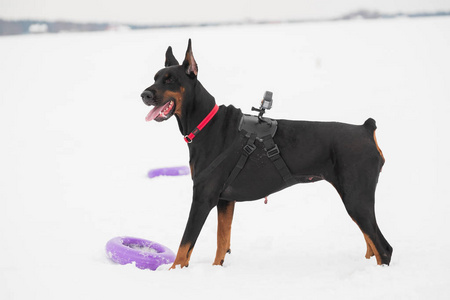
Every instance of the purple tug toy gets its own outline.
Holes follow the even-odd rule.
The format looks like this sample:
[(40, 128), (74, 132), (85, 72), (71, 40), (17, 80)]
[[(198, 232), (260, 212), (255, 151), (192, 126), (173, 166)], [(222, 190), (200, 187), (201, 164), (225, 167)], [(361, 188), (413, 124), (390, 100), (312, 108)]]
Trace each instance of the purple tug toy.
[(117, 237), (108, 241), (106, 245), (106, 253), (111, 260), (122, 265), (135, 262), (135, 266), (141, 269), (145, 269), (156, 270), (160, 265), (172, 263), (175, 259), (175, 254), (168, 248), (163, 245), (150, 241), (142, 239), (130, 237)]
[(149, 178), (153, 178), (159, 176), (179, 176), (186, 175), (190, 174), (190, 170), (189, 167), (185, 166), (179, 166), (177, 167), (171, 167), (163, 168), (153, 169), (148, 172), (148, 176)]

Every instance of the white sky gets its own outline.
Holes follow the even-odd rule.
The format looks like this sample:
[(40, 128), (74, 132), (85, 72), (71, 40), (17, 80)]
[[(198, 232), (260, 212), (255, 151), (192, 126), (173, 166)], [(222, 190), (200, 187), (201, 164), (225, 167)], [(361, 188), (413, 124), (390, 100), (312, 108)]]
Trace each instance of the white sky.
[(0, 18), (11, 19), (26, 18), (52, 20), (91, 21), (99, 22), (104, 21), (133, 23), (140, 24), (196, 22), (240, 20), (250, 19), (257, 20), (277, 20), (297, 18), (335, 17), (361, 8), (386, 12), (414, 12), (421, 11), (450, 10), (450, 0), (225, 0), (221, 1), (205, 0), (114, 0), (0, 0)]

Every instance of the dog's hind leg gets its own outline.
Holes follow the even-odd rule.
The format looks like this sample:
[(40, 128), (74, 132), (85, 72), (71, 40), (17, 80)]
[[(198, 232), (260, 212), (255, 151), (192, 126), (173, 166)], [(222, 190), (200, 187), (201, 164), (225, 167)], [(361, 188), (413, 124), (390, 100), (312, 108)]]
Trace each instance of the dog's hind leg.
[[(353, 180), (345, 179), (346, 184), (342, 185), (337, 188), (341, 196), (346, 209), (348, 213), (353, 220), (359, 227), (362, 232), (366, 242), (367, 247), (366, 258), (369, 258), (375, 255), (378, 265), (389, 265), (393, 250), (382, 234), (376, 221), (374, 204), (375, 198), (375, 189), (377, 177), (374, 178), (369, 175), (367, 179), (363, 176), (353, 177)], [(367, 182), (372, 180), (372, 185)], [(345, 185), (345, 189), (341, 187)]]
[(235, 201), (230, 201), (220, 200), (217, 206), (218, 216), (217, 243), (217, 247), (216, 256), (213, 265), (223, 265), (226, 253), (231, 253), (230, 246), (231, 231), (231, 227), (235, 205)]
[(375, 215), (375, 192), (380, 172), (385, 160), (383, 154), (376, 141), (375, 132), (376, 127), (374, 119), (368, 119), (362, 127), (349, 128), (351, 134), (345, 135), (336, 140), (333, 146), (332, 157), (332, 167), (327, 174), (326, 178), (336, 189), (341, 197), (347, 211), (350, 216), (359, 227), (363, 234), (367, 246), (366, 259), (375, 256), (378, 265), (389, 265), (393, 250), (382, 234), (378, 226)]

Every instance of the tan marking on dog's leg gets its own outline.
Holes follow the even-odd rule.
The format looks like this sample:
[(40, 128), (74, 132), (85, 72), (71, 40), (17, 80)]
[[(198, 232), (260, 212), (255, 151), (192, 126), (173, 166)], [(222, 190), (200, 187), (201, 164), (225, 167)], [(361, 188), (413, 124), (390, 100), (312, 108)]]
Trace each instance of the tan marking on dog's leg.
[(232, 202), (227, 206), (225, 211), (218, 211), (218, 218), (217, 241), (217, 247), (216, 256), (213, 265), (223, 265), (225, 256), (227, 252), (229, 252), (230, 248), (231, 230), (231, 226), (233, 217), (235, 202)]
[[(382, 263), (381, 257), (375, 246), (373, 242), (368, 235), (363, 232), (364, 238), (365, 238), (368, 245), (371, 249), (371, 251), (375, 256), (377, 261), (377, 265), (381, 265)], [(367, 259), (367, 255), (366, 253), (366, 257)], [(369, 257), (370, 259), (370, 256)]]
[(371, 257), (375, 255), (377, 262), (378, 265), (381, 265), (381, 257), (373, 242), (367, 234), (361, 229), (356, 221), (352, 218), (352, 219), (358, 226), (363, 234), (364, 238), (366, 242), (367, 248), (365, 256), (366, 259), (370, 259)]
[(366, 241), (367, 248), (366, 255), (365, 254), (366, 259), (370, 259), (373, 255), (374, 257), (374, 253), (370, 245), (368, 239), (367, 241), (367, 236), (364, 234), (363, 234)]
[(175, 269), (178, 264), (181, 268), (186, 267), (189, 265), (189, 262), (192, 251), (191, 244), (187, 243), (189, 244), (181, 245), (179, 248), (174, 262), (170, 269)]

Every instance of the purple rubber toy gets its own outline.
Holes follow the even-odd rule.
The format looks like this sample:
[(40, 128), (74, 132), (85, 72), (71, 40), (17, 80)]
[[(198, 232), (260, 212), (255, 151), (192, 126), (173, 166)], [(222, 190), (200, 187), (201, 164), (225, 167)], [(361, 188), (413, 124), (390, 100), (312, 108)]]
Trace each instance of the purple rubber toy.
[(109, 258), (115, 262), (123, 265), (135, 262), (136, 268), (145, 269), (156, 270), (160, 265), (172, 263), (175, 259), (175, 254), (168, 248), (160, 244), (150, 241), (142, 239), (130, 237), (117, 237), (108, 241), (106, 245), (106, 252)]
[(189, 167), (185, 166), (179, 166), (177, 167), (171, 167), (163, 168), (153, 169), (148, 172), (148, 176), (149, 178), (153, 178), (159, 176), (175, 176), (186, 175), (190, 174), (190, 170)]

